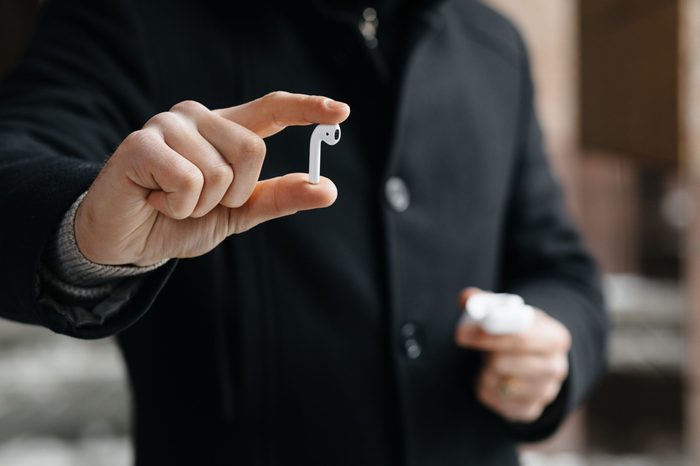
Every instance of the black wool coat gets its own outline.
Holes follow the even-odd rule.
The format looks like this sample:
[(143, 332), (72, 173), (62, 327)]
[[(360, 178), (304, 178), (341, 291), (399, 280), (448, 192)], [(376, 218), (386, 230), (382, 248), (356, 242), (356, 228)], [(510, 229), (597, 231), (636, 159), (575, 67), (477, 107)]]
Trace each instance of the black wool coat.
[[(79, 338), (117, 337), (128, 368), (133, 394), (136, 461), (139, 465), (180, 464), (430, 466), (517, 464), (515, 442), (546, 437), (589, 389), (604, 368), (605, 321), (595, 267), (565, 213), (560, 190), (550, 174), (533, 106), (533, 92), (524, 44), (511, 24), (475, 0), (425, 3), (405, 13), (391, 49), (382, 48), (382, 26), (391, 31), (393, 21), (379, 18), (379, 47), (357, 31), (361, 13), (341, 13), (316, 1), (247, 3), (182, 0), (53, 0), (46, 6), (30, 49), (13, 74), (4, 81), (0, 96), (0, 315)], [(69, 206), (88, 188), (108, 154), (151, 116), (189, 98), (212, 108), (228, 107), (277, 90), (326, 95), (349, 103), (353, 109), (339, 145), (323, 149), (322, 173), (335, 181), (340, 194), (335, 206), (272, 221), (226, 241), (204, 257), (171, 262), (99, 303), (103, 312), (61, 299), (38, 277), (43, 252)], [(465, 286), (519, 294), (565, 324), (573, 336), (570, 375), (561, 394), (538, 421), (525, 425), (510, 424), (477, 403), (473, 390), (482, 355), (455, 346), (453, 334), (460, 315), (456, 295)], [(292, 128), (268, 139), (263, 178), (307, 170), (309, 128)]]

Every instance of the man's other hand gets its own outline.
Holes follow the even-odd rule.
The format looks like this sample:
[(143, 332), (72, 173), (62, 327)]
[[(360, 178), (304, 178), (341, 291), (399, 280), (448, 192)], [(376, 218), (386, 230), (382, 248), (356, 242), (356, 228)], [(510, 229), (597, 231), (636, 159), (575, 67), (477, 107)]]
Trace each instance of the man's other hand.
[[(569, 371), (568, 354), (571, 343), (571, 335), (565, 326), (539, 309), (535, 309), (535, 318), (530, 328), (525, 333), (509, 335), (492, 335), (485, 333), (476, 323), (463, 323), (457, 327), (455, 337), (457, 344), (462, 347), (484, 352), (485, 359), (483, 368), (477, 380), (476, 395), (483, 404), (510, 422), (532, 422), (538, 419), (544, 410), (558, 395)], [(461, 293), (460, 300), (462, 309), (470, 297), (483, 291), (470, 287)]]

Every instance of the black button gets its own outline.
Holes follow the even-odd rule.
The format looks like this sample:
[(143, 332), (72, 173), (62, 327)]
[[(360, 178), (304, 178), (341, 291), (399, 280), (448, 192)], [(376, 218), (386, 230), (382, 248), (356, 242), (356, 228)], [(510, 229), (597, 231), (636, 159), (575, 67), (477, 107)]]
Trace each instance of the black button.
[(408, 338), (408, 337), (412, 337), (414, 336), (416, 332), (416, 328), (415, 324), (409, 322), (409, 323), (404, 324), (401, 329), (401, 332), (402, 336)]
[(367, 47), (373, 49), (378, 46), (377, 34), (378, 30), (379, 22), (376, 10), (374, 8), (368, 7), (363, 10), (361, 19), (358, 25), (358, 29), (365, 40)]
[(420, 345), (417, 340), (411, 338), (406, 340), (404, 346), (405, 346), (406, 356), (410, 359), (416, 359), (420, 357), (422, 353), (422, 349)]
[(401, 326), (400, 333), (402, 339), (403, 347), (406, 356), (410, 359), (418, 359), (421, 355), (423, 350), (421, 345), (422, 337), (422, 333), (419, 325), (412, 322), (406, 322)]

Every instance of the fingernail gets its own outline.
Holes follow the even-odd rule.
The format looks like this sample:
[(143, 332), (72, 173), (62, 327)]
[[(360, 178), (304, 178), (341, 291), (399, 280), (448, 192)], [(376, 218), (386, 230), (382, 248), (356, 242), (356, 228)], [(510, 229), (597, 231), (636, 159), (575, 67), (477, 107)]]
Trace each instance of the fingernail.
[(348, 105), (342, 102), (337, 101), (330, 99), (325, 99), (324, 103), (327, 108), (333, 110), (339, 110), (344, 109), (349, 107)]

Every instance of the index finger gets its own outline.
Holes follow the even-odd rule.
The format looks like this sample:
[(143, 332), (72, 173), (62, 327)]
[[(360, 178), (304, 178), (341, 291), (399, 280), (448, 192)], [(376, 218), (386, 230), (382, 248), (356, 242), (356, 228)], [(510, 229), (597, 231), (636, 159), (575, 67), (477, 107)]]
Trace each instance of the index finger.
[(290, 126), (296, 126), (314, 124), (336, 124), (346, 120), (350, 113), (350, 107), (346, 104), (321, 96), (315, 96), (276, 91), (255, 100), (237, 106), (215, 110), (214, 112), (229, 120), (245, 127), (264, 138), (275, 134)]
[[(528, 333), (523, 334), (501, 335), (495, 335), (489, 334), (484, 331), (476, 324), (471, 323), (459, 325), (456, 331), (455, 339), (460, 346), (472, 349), (488, 352), (505, 352), (534, 351), (533, 345), (534, 341), (529, 337)], [(544, 350), (544, 347), (539, 348)]]
[(541, 310), (536, 310), (535, 321), (525, 333), (498, 335), (487, 333), (474, 323), (462, 323), (456, 328), (455, 340), (462, 347), (489, 352), (518, 352), (549, 353), (563, 348), (567, 345), (559, 336), (557, 332), (548, 325)]

